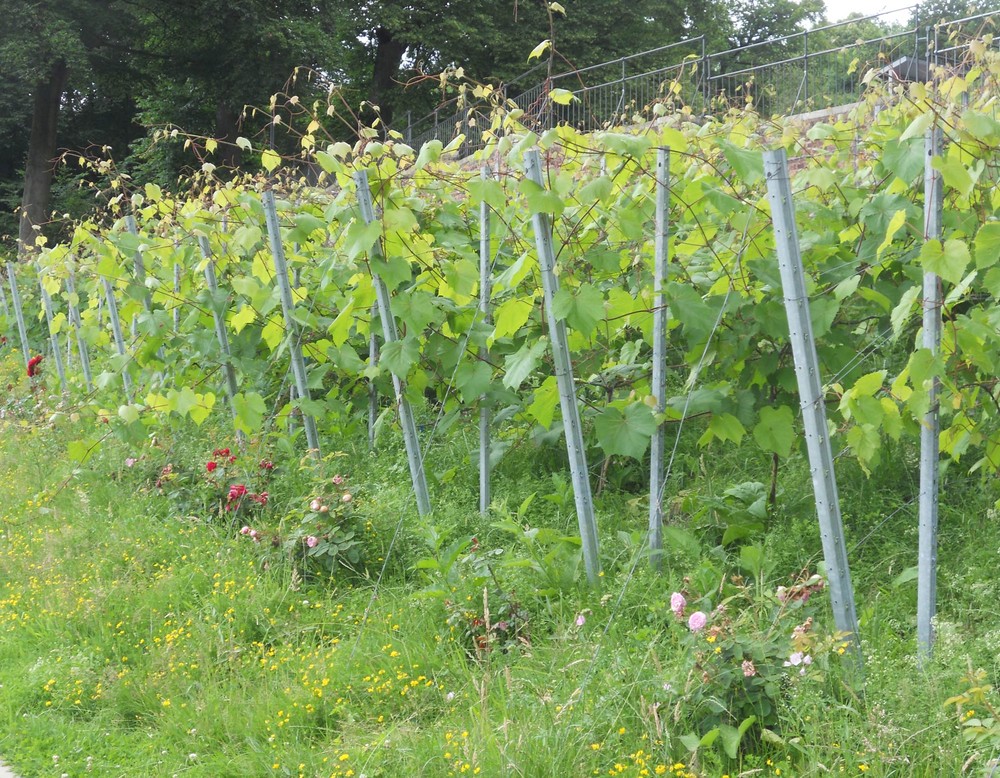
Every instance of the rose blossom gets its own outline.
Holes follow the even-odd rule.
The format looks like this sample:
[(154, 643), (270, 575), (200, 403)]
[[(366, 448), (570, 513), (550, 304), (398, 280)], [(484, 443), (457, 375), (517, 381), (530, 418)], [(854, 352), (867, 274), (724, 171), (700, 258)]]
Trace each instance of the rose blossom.
[(675, 592), (671, 594), (670, 601), (670, 607), (676, 617), (680, 618), (682, 617), (687, 603), (685, 598), (680, 592)]
[(316, 536), (310, 535), (305, 540), (306, 545), (310, 548), (313, 548), (317, 546), (319, 542), (319, 540)]
[(319, 511), (321, 506), (321, 502), (317, 499), (313, 499), (309, 504), (309, 509), (315, 512)]
[(240, 530), (240, 534), (245, 536), (250, 534), (252, 529), (248, 526), (243, 526)]
[(206, 470), (211, 473), (215, 470), (218, 466), (217, 462), (213, 461), (206, 462)]
[(342, 497), (342, 502), (346, 503), (350, 503), (351, 502), (353, 498), (351, 494), (349, 493), (345, 493)]

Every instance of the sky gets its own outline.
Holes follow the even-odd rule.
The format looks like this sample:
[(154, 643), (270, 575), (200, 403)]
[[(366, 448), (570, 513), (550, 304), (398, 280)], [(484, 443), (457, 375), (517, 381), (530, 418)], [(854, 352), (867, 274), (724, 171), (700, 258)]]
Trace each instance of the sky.
[(909, 17), (909, 8), (913, 3), (907, 4), (898, 0), (825, 0), (827, 12), (827, 18), (832, 22), (840, 21), (853, 13), (860, 13), (864, 15), (870, 15), (906, 9), (897, 14), (892, 14), (891, 21), (906, 21)]

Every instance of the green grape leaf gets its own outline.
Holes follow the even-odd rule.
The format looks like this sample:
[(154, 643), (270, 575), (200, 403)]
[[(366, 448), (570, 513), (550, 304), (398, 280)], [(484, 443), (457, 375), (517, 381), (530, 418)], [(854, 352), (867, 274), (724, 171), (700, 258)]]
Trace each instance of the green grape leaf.
[(557, 320), (565, 320), (572, 328), (585, 337), (591, 336), (597, 323), (604, 318), (604, 299), (602, 293), (590, 284), (582, 284), (575, 289), (564, 287), (557, 292), (553, 300), (552, 310)]
[(752, 433), (755, 440), (762, 450), (775, 453), (784, 459), (790, 456), (795, 437), (793, 410), (787, 406), (783, 405), (776, 407), (762, 407), (760, 411), (759, 420)]
[(546, 429), (551, 428), (556, 406), (559, 402), (558, 382), (555, 376), (549, 376), (534, 392), (533, 400), (526, 410), (527, 414)]
[(763, 158), (760, 152), (742, 149), (727, 141), (719, 141), (724, 155), (730, 166), (740, 180), (751, 186), (764, 178)]
[(967, 244), (963, 241), (956, 239), (948, 239), (943, 244), (938, 240), (928, 240), (921, 249), (920, 260), (924, 270), (937, 274), (944, 280), (954, 284), (960, 282), (971, 259)]
[(496, 323), (493, 336), (494, 340), (513, 335), (520, 331), (529, 318), (534, 307), (532, 299), (513, 297), (497, 307), (494, 317)]
[(384, 344), (380, 354), (380, 364), (386, 367), (393, 373), (401, 378), (406, 378), (411, 368), (420, 360), (420, 343), (414, 335), (409, 335), (403, 339)]
[(235, 413), (235, 423), (237, 428), (248, 434), (256, 433), (262, 426), (264, 417), (267, 411), (266, 403), (260, 394), (253, 392), (237, 393), (233, 398), (233, 405)]
[(981, 226), (976, 234), (974, 244), (976, 267), (980, 269), (991, 267), (1000, 260), (1000, 222), (987, 222)]
[(548, 339), (540, 338), (532, 343), (526, 343), (516, 352), (507, 356), (505, 360), (505, 370), (502, 382), (504, 386), (513, 389), (517, 389), (534, 369), (548, 346)]
[(599, 444), (607, 456), (617, 455), (641, 458), (648, 447), (650, 439), (657, 425), (652, 409), (642, 403), (632, 403), (621, 410), (614, 406), (608, 406), (594, 419), (595, 429)]
[(713, 415), (705, 432), (698, 441), (699, 446), (708, 445), (714, 439), (731, 442), (738, 445), (746, 433), (744, 426), (735, 416), (727, 413)]
[(455, 375), (455, 385), (461, 394), (464, 402), (470, 403), (475, 401), (485, 393), (492, 382), (493, 372), (491, 367), (488, 363), (477, 360), (472, 362), (467, 361), (460, 364)]

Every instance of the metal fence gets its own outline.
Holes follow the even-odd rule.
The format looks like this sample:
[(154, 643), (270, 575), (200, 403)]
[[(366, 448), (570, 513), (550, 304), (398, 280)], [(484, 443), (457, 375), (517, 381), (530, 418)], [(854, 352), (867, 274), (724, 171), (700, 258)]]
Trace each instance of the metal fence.
[[(855, 31), (871, 33), (871, 23), (883, 23), (888, 17), (911, 11), (914, 7), (858, 18), (735, 49), (707, 53), (704, 35), (582, 69), (555, 74), (512, 98), (513, 104), (524, 112), (518, 121), (537, 132), (563, 123), (585, 131), (644, 122), (681, 105), (698, 114), (714, 114), (747, 103), (765, 115), (790, 115), (857, 102), (863, 90), (865, 75), (874, 70), (882, 77), (904, 81), (929, 79), (932, 65), (956, 68), (967, 54), (970, 40), (994, 30), (1000, 22), (1000, 9), (926, 27), (884, 33), (876, 37), (852, 36)], [(481, 147), (484, 128), (490, 127), (489, 105), (484, 102), (461, 105), (454, 99), (405, 129), (407, 143), (418, 146), (434, 138), (447, 142), (463, 133), (466, 151)], [(574, 95), (566, 106), (549, 98), (554, 89), (564, 89)], [(539, 66), (515, 80), (520, 84), (539, 71)]]

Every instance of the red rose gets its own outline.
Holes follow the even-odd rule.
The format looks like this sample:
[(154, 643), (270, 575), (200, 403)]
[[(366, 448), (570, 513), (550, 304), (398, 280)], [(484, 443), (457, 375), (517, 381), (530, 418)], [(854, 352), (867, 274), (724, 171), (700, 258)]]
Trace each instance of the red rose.
[(34, 377), (37, 373), (37, 367), (43, 359), (43, 355), (37, 355), (29, 359), (27, 366), (27, 375), (30, 377)]
[(206, 463), (206, 470), (209, 472), (213, 472), (219, 465), (214, 461), (210, 461)]

